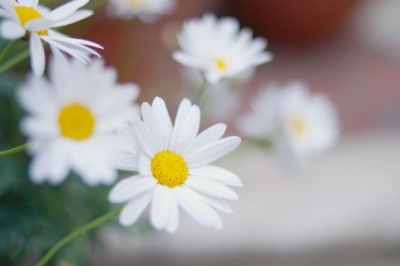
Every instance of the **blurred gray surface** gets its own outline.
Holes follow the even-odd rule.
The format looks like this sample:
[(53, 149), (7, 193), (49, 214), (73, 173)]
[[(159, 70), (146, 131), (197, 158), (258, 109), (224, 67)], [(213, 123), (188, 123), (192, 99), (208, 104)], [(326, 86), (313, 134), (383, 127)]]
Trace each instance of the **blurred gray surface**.
[(160, 233), (145, 235), (120, 235), (113, 231), (105, 231), (105, 237), (109, 245), (109, 251), (105, 254), (94, 254), (95, 265), (272, 265), (400, 265), (400, 131), (390, 131), (347, 136), (335, 149), (309, 162), (296, 177), (286, 177), (273, 153), (253, 146), (243, 145), (240, 150), (224, 160), (219, 164), (239, 174), (245, 187), (236, 189), (240, 197), (239, 201), (231, 203), (235, 212), (231, 215), (221, 215), (226, 227), (221, 231), (204, 228), (185, 214), (181, 213), (180, 227), (176, 234)]

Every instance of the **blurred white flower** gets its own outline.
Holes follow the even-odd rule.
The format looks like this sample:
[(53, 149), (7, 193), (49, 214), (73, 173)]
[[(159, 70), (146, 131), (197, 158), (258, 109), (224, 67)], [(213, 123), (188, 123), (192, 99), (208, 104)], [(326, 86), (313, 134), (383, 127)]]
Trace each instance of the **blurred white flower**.
[(17, 97), (22, 107), (28, 113), (21, 123), (21, 129), (31, 143), (29, 147), (29, 153), (33, 155), (29, 170), (30, 179), (35, 183), (41, 183), (45, 181), (55, 185), (60, 183), (67, 177), (69, 170), (75, 171), (89, 185), (96, 185), (100, 183), (110, 183), (114, 181), (117, 175), (114, 155), (119, 151), (120, 142), (114, 131), (124, 126), (139, 109), (133, 103), (140, 91), (135, 84), (126, 84), (122, 85), (116, 83), (116, 73), (114, 69), (106, 68), (101, 60), (94, 60), (90, 65), (85, 65), (76, 60), (68, 62), (63, 58), (54, 58), (50, 64), (50, 80), (40, 77), (31, 76), (17, 93)]
[(243, 134), (253, 139), (262, 140), (269, 139), (281, 151), (288, 156), (293, 155), (297, 161), (302, 161), (306, 159), (310, 156), (324, 151), (332, 147), (337, 141), (340, 132), (337, 113), (331, 102), (323, 94), (311, 94), (305, 84), (300, 82), (293, 82), (280, 89), (277, 85), (271, 85), (262, 89), (252, 103), (250, 112), (240, 117), (237, 122), (238, 128)]
[(175, 9), (176, 5), (176, 0), (109, 0), (109, 10), (111, 15), (119, 17), (123, 19), (131, 19), (137, 17), (141, 20), (145, 22), (153, 22), (157, 20), (160, 15), (165, 15), (171, 13)]
[(44, 73), (45, 63), (45, 57), (43, 45), (41, 41), (42, 40), (48, 43), (56, 56), (61, 56), (60, 50), (76, 58), (85, 63), (90, 61), (90, 55), (101, 56), (89, 46), (103, 49), (103, 47), (93, 42), (81, 39), (71, 38), (65, 35), (52, 30), (50, 28), (68, 25), (84, 19), (93, 14), (92, 10), (77, 10), (90, 1), (88, 0), (77, 0), (69, 2), (52, 11), (45, 7), (38, 5), (39, 0), (0, 0), (0, 16), (4, 18), (0, 25), (0, 36), (6, 39), (14, 39), (25, 38), (29, 39), (32, 72), (39, 77)]
[(239, 145), (241, 141), (237, 136), (221, 138), (227, 127), (223, 124), (217, 124), (198, 134), (200, 119), (200, 111), (198, 107), (191, 104), (189, 100), (185, 99), (180, 104), (175, 121), (173, 125), (163, 100), (156, 97), (151, 106), (147, 102), (142, 105), (142, 118), (132, 123), (130, 140), (134, 142), (131, 146), (139, 145), (138, 150), (132, 150), (132, 154), (126, 154), (126, 159), (119, 165), (126, 165), (121, 169), (138, 171), (137, 175), (125, 179), (116, 184), (109, 194), (109, 200), (114, 203), (121, 203), (128, 202), (124, 207), (119, 217), (120, 224), (127, 226), (133, 224), (148, 205), (151, 203), (150, 214), (150, 220), (153, 226), (158, 229), (165, 229), (169, 232), (174, 232), (178, 227), (180, 207), (200, 223), (208, 227), (222, 228), (222, 222), (214, 208), (229, 213), (233, 210), (225, 203), (225, 199), (234, 200), (238, 198), (237, 194), (227, 186), (242, 186), (241, 181), (236, 175), (227, 170), (209, 164), (229, 153)]
[[(206, 88), (202, 108), (203, 113), (207, 118), (213, 121), (218, 121), (227, 122), (237, 114), (240, 109), (241, 103), (241, 94), (237, 91), (238, 87), (247, 82), (251, 75), (251, 73), (243, 72), (243, 74), (234, 79), (224, 80), (216, 84), (209, 84), (210, 86)], [(186, 68), (182, 68), (181, 74), (183, 82), (185, 82), (184, 87), (191, 89), (188, 93), (192, 95), (191, 98), (196, 98), (202, 93), (201, 90), (204, 90), (204, 81), (201, 73), (197, 70)]]
[(198, 69), (202, 71), (207, 81), (214, 84), (224, 78), (230, 78), (247, 71), (261, 64), (272, 60), (272, 53), (264, 51), (267, 45), (267, 41), (263, 38), (252, 38), (252, 30), (245, 28), (240, 31), (238, 22), (235, 18), (226, 17), (219, 20), (212, 14), (206, 14), (200, 19), (195, 19), (185, 22), (182, 30), (178, 37), (179, 44), (182, 50), (173, 52), (173, 56), (175, 60), (188, 67)]

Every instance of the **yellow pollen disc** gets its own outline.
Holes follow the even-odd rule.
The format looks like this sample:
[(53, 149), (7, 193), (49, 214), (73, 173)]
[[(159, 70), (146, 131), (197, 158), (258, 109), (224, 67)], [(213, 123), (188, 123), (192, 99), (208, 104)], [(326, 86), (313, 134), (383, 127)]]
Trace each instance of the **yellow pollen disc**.
[[(31, 7), (23, 6), (18, 6), (14, 7), (19, 19), (22, 26), (23, 26), (28, 22), (32, 20), (38, 19), (42, 19), (43, 18), (41, 14), (35, 9)], [(39, 35), (48, 35), (48, 30), (41, 30), (35, 32)]]
[(164, 151), (157, 153), (154, 157), (151, 162), (151, 169), (153, 176), (157, 179), (158, 183), (172, 188), (173, 187), (181, 185), (184, 183), (188, 175), (189, 170), (185, 162), (182, 157), (175, 153), (170, 151)]
[(64, 137), (70, 138), (76, 140), (83, 140), (91, 136), (95, 125), (95, 118), (92, 114), (90, 110), (81, 104), (73, 103), (61, 109), (58, 119), (59, 124), (61, 133)]
[(301, 117), (297, 115), (292, 115), (288, 117), (286, 121), (290, 128), (295, 132), (295, 136), (297, 137), (301, 137), (304, 133), (306, 128), (303, 120), (302, 117)]
[(216, 57), (214, 57), (214, 60), (216, 64), (216, 68), (218, 71), (222, 71), (226, 69), (227, 67), (227, 65), (225, 61), (220, 58)]
[(132, 6), (137, 8), (142, 6), (143, 4), (143, 0), (127, 0), (128, 4)]

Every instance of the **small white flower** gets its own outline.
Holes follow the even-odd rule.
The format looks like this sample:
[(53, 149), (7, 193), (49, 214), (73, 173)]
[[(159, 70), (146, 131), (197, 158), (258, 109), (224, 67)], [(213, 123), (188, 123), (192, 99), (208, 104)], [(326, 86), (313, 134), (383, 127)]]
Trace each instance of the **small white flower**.
[(90, 1), (88, 0), (75, 0), (63, 5), (52, 11), (45, 7), (38, 5), (39, 0), (0, 0), (0, 16), (4, 18), (0, 25), (0, 36), (6, 39), (11, 39), (28, 38), (29, 42), (31, 58), (31, 65), (33, 73), (38, 76), (43, 75), (45, 64), (45, 57), (43, 45), (41, 40), (47, 42), (56, 56), (61, 56), (60, 50), (85, 63), (90, 62), (90, 55), (95, 55), (100, 57), (99, 53), (88, 47), (104, 48), (96, 43), (81, 39), (71, 38), (65, 35), (50, 29), (50, 28), (68, 25), (84, 19), (93, 14), (92, 10), (77, 10)]
[(17, 93), (17, 97), (22, 107), (29, 114), (21, 121), (21, 129), (31, 143), (28, 150), (33, 157), (29, 170), (30, 179), (37, 184), (46, 181), (52, 184), (59, 184), (67, 177), (69, 170), (75, 171), (88, 185), (96, 185), (100, 183), (110, 183), (114, 181), (117, 175), (116, 166), (114, 159), (121, 144), (115, 131), (127, 123), (139, 109), (132, 104), (139, 92), (138, 87), (133, 84), (116, 84), (116, 73), (114, 69), (106, 68), (101, 60), (94, 60), (89, 66), (75, 60), (69, 62), (62, 58), (54, 58), (50, 64), (50, 80), (40, 77), (31, 76)]
[(300, 162), (312, 155), (322, 152), (332, 147), (337, 141), (339, 134), (339, 125), (337, 113), (331, 102), (323, 94), (311, 94), (305, 84), (298, 82), (293, 82), (288, 84), (283, 88), (279, 88), (275, 85), (271, 85), (261, 90), (259, 94), (252, 103), (252, 110), (238, 119), (238, 126), (243, 134), (252, 138), (261, 140), (268, 139), (278, 146), (283, 151), (288, 151)]
[(131, 19), (137, 17), (141, 20), (145, 22), (153, 22), (157, 20), (160, 15), (165, 15), (171, 13), (174, 9), (176, 5), (176, 0), (109, 0), (109, 9), (111, 14), (115, 16), (119, 17), (123, 19)]
[(200, 19), (195, 19), (185, 22), (182, 30), (178, 37), (178, 41), (182, 51), (174, 51), (173, 58), (185, 66), (201, 70), (205, 76), (206, 80), (211, 83), (215, 83), (224, 78), (231, 78), (268, 61), (272, 60), (272, 54), (264, 51), (267, 45), (267, 41), (263, 38), (252, 38), (252, 30), (245, 28), (239, 31), (239, 24), (237, 20), (233, 18), (227, 17), (217, 20), (215, 16), (211, 14), (206, 14)]
[(214, 208), (229, 213), (233, 210), (225, 203), (225, 199), (234, 200), (238, 198), (237, 194), (226, 185), (241, 186), (241, 181), (236, 175), (227, 170), (209, 164), (229, 153), (239, 145), (241, 140), (235, 136), (221, 138), (227, 127), (223, 124), (217, 124), (198, 134), (200, 119), (200, 111), (198, 107), (191, 104), (189, 100), (185, 99), (180, 104), (175, 121), (173, 126), (163, 100), (156, 97), (151, 106), (147, 103), (142, 104), (142, 120), (138, 118), (132, 123), (131, 134), (132, 147), (136, 147), (136, 140), (139, 148), (132, 150), (132, 154), (126, 154), (126, 159), (119, 165), (126, 165), (122, 169), (139, 171), (137, 175), (125, 179), (116, 184), (109, 194), (109, 200), (114, 203), (121, 203), (128, 202), (124, 207), (119, 217), (120, 223), (125, 226), (133, 224), (148, 205), (151, 204), (150, 213), (150, 221), (156, 229), (166, 229), (169, 233), (177, 230), (179, 218), (179, 207), (205, 226), (222, 228), (222, 223), (219, 216)]

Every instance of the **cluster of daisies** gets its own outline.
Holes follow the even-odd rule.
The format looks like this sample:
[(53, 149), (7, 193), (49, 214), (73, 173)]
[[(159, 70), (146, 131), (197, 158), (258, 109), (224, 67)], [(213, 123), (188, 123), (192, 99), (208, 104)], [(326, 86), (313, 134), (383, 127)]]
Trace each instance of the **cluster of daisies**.
[[(54, 185), (62, 183), (72, 171), (78, 174), (87, 185), (112, 184), (116, 182), (119, 169), (136, 173), (116, 183), (109, 193), (109, 201), (113, 203), (126, 203), (119, 216), (120, 224), (127, 226), (132, 225), (150, 204), (150, 221), (155, 228), (173, 232), (177, 229), (180, 208), (206, 227), (222, 228), (222, 223), (216, 209), (227, 213), (233, 212), (225, 200), (236, 200), (239, 196), (229, 187), (242, 185), (239, 177), (227, 170), (210, 164), (234, 150), (242, 142), (238, 136), (223, 137), (226, 130), (226, 124), (216, 124), (200, 132), (200, 108), (186, 99), (181, 101), (174, 121), (172, 121), (164, 101), (157, 96), (152, 103), (134, 104), (140, 92), (138, 86), (132, 83), (124, 84), (117, 83), (117, 72), (112, 68), (106, 67), (101, 59), (92, 60), (92, 55), (101, 57), (93, 48), (103, 48), (97, 44), (87, 40), (72, 38), (51, 29), (77, 22), (92, 15), (93, 11), (81, 9), (90, 0), (73, 0), (53, 10), (39, 5), (38, 0), (0, 0), (0, 36), (7, 39), (25, 39), (29, 41), (32, 73), (27, 80), (17, 91), (17, 100), (27, 114), (21, 122), (21, 130), (30, 143), (28, 151), (32, 158), (29, 170), (29, 178), (37, 184), (47, 182)], [(302, 83), (294, 82), (283, 89), (267, 87), (253, 103), (251, 111), (238, 119), (238, 127), (248, 138), (261, 139), (268, 138), (298, 158), (324, 150), (334, 144), (338, 134), (336, 114), (333, 107), (324, 96), (310, 94)], [(272, 54), (266, 51), (267, 43), (264, 38), (254, 38), (250, 29), (240, 29), (237, 19), (225, 17), (218, 20), (213, 14), (206, 14), (202, 18), (186, 21), (177, 39), (181, 49), (173, 53), (173, 58), (183, 65), (198, 72), (206, 84), (212, 84), (215, 89), (223, 82), (252, 71), (257, 66), (272, 60)], [(108, 8), (111, 14), (126, 19), (137, 17), (144, 21), (154, 21), (158, 16), (172, 12), (177, 2), (170, 0), (110, 0)], [(53, 54), (48, 67), (48, 77), (43, 77), (45, 62), (43, 42), (48, 43)]]

